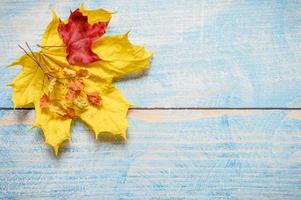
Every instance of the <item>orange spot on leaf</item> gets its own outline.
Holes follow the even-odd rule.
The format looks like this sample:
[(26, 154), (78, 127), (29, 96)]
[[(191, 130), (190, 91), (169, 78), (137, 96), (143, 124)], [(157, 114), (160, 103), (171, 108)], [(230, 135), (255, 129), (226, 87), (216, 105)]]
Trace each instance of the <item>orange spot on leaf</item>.
[(88, 70), (84, 69), (81, 69), (77, 71), (76, 74), (78, 77), (86, 77), (88, 74)]
[(43, 109), (48, 107), (51, 103), (51, 101), (49, 97), (45, 94), (43, 94), (43, 95), (40, 99), (40, 108)]
[(102, 99), (100, 95), (96, 92), (89, 92), (91, 93), (87, 93), (87, 97), (89, 102), (93, 105), (99, 106), (100, 104), (101, 106)]
[(80, 80), (76, 80), (74, 81), (69, 81), (67, 85), (67, 88), (76, 92), (81, 92), (79, 91), (83, 90), (84, 86), (84, 83)]
[(65, 100), (72, 101), (76, 98), (77, 94), (76, 92), (72, 90), (68, 90), (68, 91), (65, 97), (67, 99)]
[(65, 117), (67, 118), (74, 119), (76, 118), (76, 113), (74, 109), (69, 107), (68, 107), (66, 111)]

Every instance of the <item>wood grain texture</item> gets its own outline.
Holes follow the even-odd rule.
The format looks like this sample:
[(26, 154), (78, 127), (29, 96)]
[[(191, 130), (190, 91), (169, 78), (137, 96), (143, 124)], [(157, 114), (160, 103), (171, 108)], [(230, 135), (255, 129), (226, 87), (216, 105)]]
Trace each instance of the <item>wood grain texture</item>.
[[(84, 1), (87, 7), (92, 8), (101, 7), (119, 12), (113, 17), (108, 34), (119, 34), (131, 30), (130, 38), (136, 43), (145, 43), (147, 48), (154, 51), (154, 57), (151, 69), (147, 75), (134, 80), (123, 81), (118, 84), (127, 98), (139, 107), (301, 107), (300, 93), (301, 77), (301, 5), (300, 1), (261, 1), (257, 0), (241, 1), (178, 0), (172, 1), (150, 0), (146, 1), (130, 0)], [(42, 32), (51, 18), (49, 7), (51, 3), (62, 18), (68, 17), (69, 9), (77, 8), (82, 1), (41, 1), (33, 0), (21, 1), (1, 0), (0, 5), (0, 64), (1, 68), (0, 87), (1, 102), (0, 107), (11, 107), (11, 89), (6, 86), (20, 70), (3, 68), (23, 53), (17, 48), (17, 44), (23, 44), (27, 40), (33, 47), (40, 41)]]
[(58, 158), (53, 157), (49, 148), (43, 144), (43, 139), (37, 130), (28, 131), (34, 115), (33, 111), (0, 111), (0, 199), (136, 199), (255, 199), (275, 199), (284, 200), (301, 199), (301, 128), (301, 111), (225, 111), (221, 110), (207, 111), (202, 110), (176, 111), (132, 110), (129, 115), (130, 122), (129, 137), (127, 144), (107, 144), (96, 141), (90, 132), (78, 122), (74, 124), (72, 141), (66, 144)]
[(74, 123), (71, 142), (65, 144), (59, 157), (55, 159), (50, 148), (44, 144), (42, 134), (36, 129), (30, 130), (35, 111), (19, 110), (12, 112), (11, 89), (6, 86), (21, 69), (5, 67), (23, 53), (16, 46), (27, 41), (34, 47), (40, 40), (44, 29), (51, 19), (50, 3), (62, 18), (66, 18), (71, 10), (77, 8), (83, 1), (31, 0), (0, 0), (0, 6), (0, 153), (0, 199), (230, 199), (297, 200), (301, 198), (301, 110), (182, 110), (189, 107), (272, 107), (297, 108), (301, 106), (300, 90), (301, 80), (301, 3), (295, 0), (288, 1), (230, 0), (213, 1), (209, 0), (176, 0), (172, 1), (152, 0), (120, 0), (84, 1), (85, 5), (90, 8), (100, 7), (119, 12), (113, 17), (107, 34), (120, 34), (131, 30), (130, 39), (136, 43), (144, 43), (148, 49), (155, 51), (150, 71), (144, 76), (119, 82), (118, 86), (128, 99), (139, 108), (172, 107), (179, 110), (131, 110), (129, 117), (131, 127), (128, 131), (129, 141), (125, 144), (113, 144), (96, 141), (88, 129), (78, 122)]

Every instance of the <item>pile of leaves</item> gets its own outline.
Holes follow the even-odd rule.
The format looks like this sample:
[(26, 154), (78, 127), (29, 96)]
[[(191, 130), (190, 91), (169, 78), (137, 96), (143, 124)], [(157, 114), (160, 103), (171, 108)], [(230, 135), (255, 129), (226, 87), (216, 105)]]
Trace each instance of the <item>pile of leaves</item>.
[(53, 147), (56, 156), (60, 146), (65, 140), (70, 139), (70, 128), (72, 120), (80, 119), (95, 133), (96, 138), (103, 133), (109, 133), (116, 137), (126, 140), (127, 114), (130, 105), (113, 83), (114, 81), (125, 75), (148, 69), (152, 54), (146, 51), (144, 47), (131, 44), (128, 38), (128, 34), (104, 36), (110, 20), (112, 16), (111, 12), (101, 9), (87, 11), (82, 4), (79, 8), (72, 12), (67, 20), (62, 21), (52, 9), (53, 18), (44, 32), (39, 52), (33, 52), (26, 42), (28, 50), (20, 46), (25, 54), (13, 62), (10, 66), (21, 65), (23, 69), (10, 85), (13, 87), (13, 102), (15, 107), (25, 107), (34, 105), (36, 114), (33, 126), (41, 128), (44, 134), (45, 142)]

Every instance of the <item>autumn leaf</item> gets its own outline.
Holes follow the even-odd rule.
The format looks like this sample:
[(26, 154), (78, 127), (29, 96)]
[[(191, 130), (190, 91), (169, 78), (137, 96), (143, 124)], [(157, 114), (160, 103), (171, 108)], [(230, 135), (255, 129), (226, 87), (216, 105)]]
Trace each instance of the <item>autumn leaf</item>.
[(32, 52), (31, 49), (24, 50), (25, 54), (15, 61), (11, 65), (22, 65), (22, 71), (11, 84), (13, 88), (13, 100), (15, 107), (34, 105), (36, 112), (34, 126), (42, 129), (45, 138), (45, 142), (53, 147), (56, 156), (61, 144), (70, 138), (70, 128), (72, 120), (80, 119), (94, 132), (96, 137), (109, 133), (114, 137), (126, 139), (126, 131), (128, 126), (127, 115), (130, 104), (113, 84), (113, 81), (125, 75), (148, 69), (152, 54), (146, 51), (144, 47), (134, 45), (129, 41), (128, 33), (123, 35), (103, 36), (106, 27), (111, 18), (112, 13), (103, 9), (87, 10), (83, 5), (78, 9), (72, 12), (67, 21), (62, 22), (52, 9), (53, 18), (44, 32), (39, 52)]
[(92, 52), (91, 48), (92, 44), (97, 38), (102, 36), (105, 32), (108, 22), (99, 22), (92, 25), (88, 24), (88, 17), (82, 14), (79, 9), (78, 9), (70, 14), (67, 25), (62, 22), (59, 25), (58, 30), (63, 40), (67, 47), (67, 54), (68, 52), (67, 58), (68, 62), (73, 65), (77, 62), (82, 62), (80, 63), (87, 64), (99, 60), (98, 55)]

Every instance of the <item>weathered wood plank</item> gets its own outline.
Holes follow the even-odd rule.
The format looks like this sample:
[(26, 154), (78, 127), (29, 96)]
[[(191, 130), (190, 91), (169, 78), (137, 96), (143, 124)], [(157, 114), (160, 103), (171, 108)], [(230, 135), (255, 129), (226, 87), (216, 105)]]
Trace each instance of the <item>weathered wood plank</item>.
[(301, 111), (206, 111), (202, 110), (174, 111), (135, 110), (130, 112), (129, 116), (131, 127), (128, 132), (129, 138), (127, 144), (106, 144), (97, 142), (87, 129), (78, 123), (74, 126), (72, 142), (66, 144), (60, 157), (56, 158), (52, 155), (51, 150), (43, 144), (43, 140), (38, 131), (28, 131), (34, 115), (33, 111), (0, 111), (0, 199), (31, 199), (35, 198), (52, 199), (64, 199), (77, 198), (94, 199), (142, 199), (146, 198), (153, 199), (222, 199), (255, 199), (300, 199), (301, 193), (301, 128)]
[[(301, 31), (301, 6), (300, 1), (237, 1), (225, 0), (221, 1), (195, 0), (160, 1), (156, 0), (142, 1), (120, 0), (118, 1), (85, 1), (86, 5), (91, 8), (104, 7), (118, 12), (113, 19), (108, 34), (121, 33), (131, 30), (131, 39), (137, 43), (145, 43), (149, 49), (154, 50), (154, 57), (152, 67), (147, 76), (134, 80), (121, 82), (119, 86), (130, 101), (141, 107), (228, 107), (269, 107), (273, 106), (288, 107), (301, 107), (300, 95), (301, 75)], [(70, 9), (76, 8), (81, 1), (39, 1), (33, 0), (21, 1), (1, 0), (0, 5), (0, 65), (5, 66), (23, 53), (17, 48), (17, 44), (27, 41), (34, 46), (40, 41), (43, 30), (51, 18), (49, 7), (50, 3), (57, 9), (60, 16), (66, 17)], [(1, 68), (0, 87), (1, 102), (0, 107), (11, 107), (11, 89), (5, 85), (17, 74), (18, 69), (11, 69)]]

